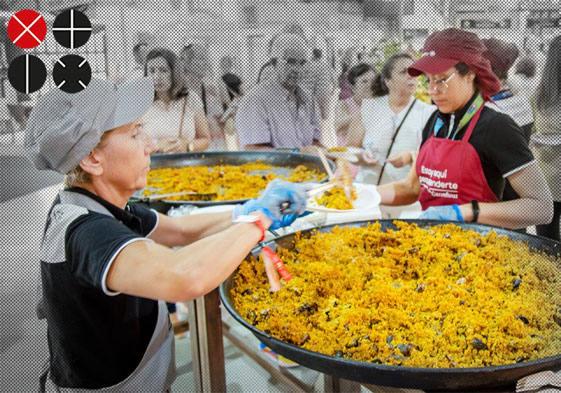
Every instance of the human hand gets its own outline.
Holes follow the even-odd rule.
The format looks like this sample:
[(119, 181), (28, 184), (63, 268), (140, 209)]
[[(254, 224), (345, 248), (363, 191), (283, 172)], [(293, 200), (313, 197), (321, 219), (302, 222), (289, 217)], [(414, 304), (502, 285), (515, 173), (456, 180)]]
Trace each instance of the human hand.
[(378, 159), (369, 151), (365, 150), (362, 154), (361, 157), (364, 162), (369, 165), (378, 165), (379, 163)]
[(350, 176), (351, 179), (354, 180), (358, 174), (360, 169), (358, 166), (354, 165), (349, 162), (345, 160), (338, 160), (337, 163), (337, 168), (334, 174), (334, 178), (337, 179), (342, 179), (346, 176)]
[(276, 179), (269, 183), (266, 189), (257, 200), (259, 204), (269, 211), (274, 219), (278, 220), (285, 215), (294, 215), (298, 216), (305, 212), (307, 201), (307, 190), (311, 188), (311, 185), (303, 183), (294, 183), (278, 179)]
[(393, 155), (387, 159), (387, 162), (394, 166), (396, 168), (401, 168), (407, 165), (411, 165), (413, 161), (413, 157), (411, 152), (407, 151), (399, 153)]
[(307, 197), (306, 191), (312, 186), (304, 184), (291, 183), (283, 180), (275, 179), (269, 184), (264, 192), (259, 198), (250, 200), (242, 205), (238, 205), (234, 210), (233, 215), (234, 219), (240, 215), (246, 215), (256, 211), (260, 211), (266, 215), (272, 222), (270, 229), (274, 230), (283, 227), (291, 225), (298, 216), (304, 213), (306, 209)]
[(451, 221), (464, 222), (464, 218), (461, 212), (459, 205), (453, 205), (430, 207), (426, 210), (420, 215), (419, 219), (432, 220)]

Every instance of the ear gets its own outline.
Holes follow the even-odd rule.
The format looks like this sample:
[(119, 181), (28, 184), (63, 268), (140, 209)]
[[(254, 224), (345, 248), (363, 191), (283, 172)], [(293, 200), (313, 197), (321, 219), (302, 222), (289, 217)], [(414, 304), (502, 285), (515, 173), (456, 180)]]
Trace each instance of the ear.
[(100, 160), (100, 152), (95, 149), (89, 154), (81, 160), (79, 166), (86, 172), (92, 176), (99, 176), (103, 174), (103, 167)]

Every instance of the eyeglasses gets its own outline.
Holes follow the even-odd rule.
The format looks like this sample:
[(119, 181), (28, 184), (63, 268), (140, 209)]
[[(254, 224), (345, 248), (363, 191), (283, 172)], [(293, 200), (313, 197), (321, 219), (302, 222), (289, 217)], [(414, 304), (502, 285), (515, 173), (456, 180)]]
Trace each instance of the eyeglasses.
[(429, 79), (428, 80), (429, 85), (428, 88), (429, 93), (434, 88), (435, 91), (440, 93), (444, 93), (449, 88), (448, 84), (456, 74), (455, 70), (451, 75), (446, 78), (437, 80), (433, 80)]

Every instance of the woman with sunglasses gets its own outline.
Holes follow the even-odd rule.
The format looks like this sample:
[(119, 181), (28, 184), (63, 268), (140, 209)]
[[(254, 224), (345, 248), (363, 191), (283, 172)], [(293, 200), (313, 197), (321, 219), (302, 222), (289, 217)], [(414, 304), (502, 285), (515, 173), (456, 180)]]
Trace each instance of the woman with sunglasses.
[[(424, 211), (420, 218), (464, 222), (474, 222), (511, 228), (519, 228), (550, 222), (553, 214), (552, 196), (544, 177), (529, 148), (521, 128), (508, 116), (484, 105), (500, 88), (500, 82), (493, 73), (489, 62), (483, 55), (486, 48), (476, 34), (452, 28), (431, 34), (425, 43), (423, 50), (424, 56), (407, 70), (413, 76), (425, 75), (429, 82), (429, 93), (438, 110), (430, 117), (423, 131), (422, 142), (414, 166), (406, 179), (380, 186), (379, 191), (382, 197), (382, 205), (403, 205), (419, 201)], [(520, 197), (509, 202), (500, 202), (507, 179)]]

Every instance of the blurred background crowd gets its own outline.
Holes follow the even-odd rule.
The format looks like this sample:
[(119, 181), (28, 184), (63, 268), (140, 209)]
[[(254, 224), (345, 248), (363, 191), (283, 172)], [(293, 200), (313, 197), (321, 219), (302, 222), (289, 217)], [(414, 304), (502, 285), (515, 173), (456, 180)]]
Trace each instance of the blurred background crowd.
[[(157, 154), (221, 150), (288, 149), (314, 153), (317, 146), (330, 151), (348, 150), (359, 153), (361, 169), (359, 181), (377, 184), (390, 183), (406, 176), (411, 163), (408, 154), (419, 148), (423, 127), (436, 108), (431, 102), (426, 77), (410, 77), (406, 70), (422, 53), (423, 42), (431, 33), (452, 26), (476, 33), (488, 47), (487, 56), (502, 84), (501, 92), (493, 100), (495, 108), (510, 115), (524, 131), (530, 144), (544, 155), (559, 157), (558, 142), (532, 139), (532, 135), (554, 134), (560, 130), (561, 50), (558, 36), (561, 23), (561, 3), (557, 1), (501, 1), (493, 3), (471, 0), (428, 1), (380, 0), (303, 1), (281, 0), (261, 2), (248, 0), (212, 1), (169, 0), (163, 1), (60, 0), (56, 1), (0, 1), (1, 17), (5, 23), (15, 10), (27, 7), (41, 10), (49, 22), (60, 10), (72, 7), (86, 13), (93, 23), (93, 34), (88, 43), (75, 51), (87, 59), (95, 77), (120, 80), (143, 76), (152, 77), (156, 91), (152, 107), (144, 119), (144, 126), (157, 143)], [(22, 144), (22, 130), (30, 111), (38, 97), (53, 86), (51, 77), (42, 91), (29, 95), (17, 93), (7, 81), (7, 67), (11, 60), (22, 53), (3, 33), (0, 54), (0, 155), (11, 154)], [(49, 74), (55, 61), (66, 52), (48, 35), (46, 41), (31, 52), (45, 60)], [(543, 170), (554, 179), (556, 162)], [(551, 184), (556, 200), (561, 200), (559, 185)]]

